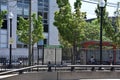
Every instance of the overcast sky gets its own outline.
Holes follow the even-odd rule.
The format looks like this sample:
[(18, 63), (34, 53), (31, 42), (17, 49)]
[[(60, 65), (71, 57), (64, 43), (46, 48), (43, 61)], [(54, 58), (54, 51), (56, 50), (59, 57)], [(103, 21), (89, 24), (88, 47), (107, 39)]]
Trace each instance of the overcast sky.
[[(87, 17), (89, 20), (90, 18), (95, 18), (97, 16), (95, 15), (95, 10), (97, 6), (96, 4), (91, 4), (92, 3), (82, 2), (81, 11), (83, 11), (83, 12), (87, 12)], [(113, 16), (114, 15), (114, 13), (116, 11), (117, 7), (110, 7), (110, 6), (107, 6), (107, 10), (109, 12), (109, 16)], [(118, 1), (120, 1), (120, 0), (107, 0), (107, 2), (109, 2), (109, 3), (114, 3), (114, 4), (117, 4)], [(73, 8), (74, 1), (76, 1), (76, 0), (69, 0), (72, 7)], [(85, 1), (92, 1), (92, 0), (85, 0)], [(93, 0), (94, 1), (94, 0)]]

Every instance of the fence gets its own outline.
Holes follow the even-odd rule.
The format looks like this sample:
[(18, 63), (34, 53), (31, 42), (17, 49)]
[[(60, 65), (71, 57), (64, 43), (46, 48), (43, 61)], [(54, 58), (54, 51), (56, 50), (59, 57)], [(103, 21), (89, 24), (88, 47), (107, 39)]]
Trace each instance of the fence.
[[(34, 64), (44, 64), (45, 58), (48, 61), (50, 61), (47, 59), (50, 57), (49, 55), (53, 55), (51, 58), (52, 58), (55, 63), (53, 64), (57, 64), (57, 59), (60, 58), (59, 61), (61, 61), (60, 65), (61, 64), (71, 64), (71, 59), (72, 49), (70, 48), (65, 48), (61, 49), (61, 50), (60, 52), (58, 48), (34, 48)], [(79, 48), (81, 49), (77, 49), (77, 54), (75, 54), (75, 55), (76, 64), (84, 65), (89, 64), (91, 56), (93, 56), (96, 60), (96, 64), (98, 65), (100, 61), (100, 56), (99, 49), (89, 49)], [(103, 53), (102, 60), (103, 64), (109, 64), (109, 59), (111, 56), (113, 61), (114, 59), (113, 59), (115, 55), (116, 56), (115, 58), (116, 63), (115, 61), (115, 64), (120, 64), (120, 49), (118, 49), (117, 48), (116, 53), (114, 56), (113, 52), (114, 53), (112, 49), (103, 49)], [(19, 68), (19, 65), (21, 65), (21, 67), (25, 67), (28, 66), (28, 55), (24, 54), (26, 55), (20, 55), (16, 54), (18, 55), (12, 55), (12, 62), (13, 68)], [(7, 65), (9, 64), (9, 53), (7, 56), (3, 55), (5, 56), (0, 56), (0, 68), (2, 69), (4, 69), (2, 68), (7, 69)], [(57, 53), (61, 53), (62, 51), (62, 55), (61, 55)], [(46, 55), (48, 55), (48, 57), (48, 58), (44, 56)], [(56, 50), (58, 49), (58, 51), (54, 51)], [(46, 54), (44, 55), (44, 52)], [(59, 55), (56, 55), (57, 54)]]

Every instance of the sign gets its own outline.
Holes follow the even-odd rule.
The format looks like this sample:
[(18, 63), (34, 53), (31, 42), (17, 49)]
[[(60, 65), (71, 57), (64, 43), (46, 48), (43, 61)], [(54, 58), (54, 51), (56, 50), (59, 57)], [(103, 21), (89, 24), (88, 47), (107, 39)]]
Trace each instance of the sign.
[(14, 43), (14, 39), (12, 37), (11, 39), (10, 37), (9, 44), (13, 44)]

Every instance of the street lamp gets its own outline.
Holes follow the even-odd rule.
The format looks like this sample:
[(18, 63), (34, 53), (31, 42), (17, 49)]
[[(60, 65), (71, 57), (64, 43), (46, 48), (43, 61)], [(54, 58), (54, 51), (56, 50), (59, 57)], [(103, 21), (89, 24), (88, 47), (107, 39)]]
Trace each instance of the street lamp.
[(10, 26), (9, 30), (10, 28), (10, 33), (9, 46), (9, 66), (7, 67), (11, 68), (12, 66), (12, 45), (13, 41), (12, 36), (12, 19), (14, 16), (12, 12), (9, 12), (8, 17), (10, 21)]
[(99, 4), (100, 10), (100, 64), (102, 64), (102, 32), (103, 20), (103, 9), (105, 5), (105, 1), (104, 0), (100, 0)]

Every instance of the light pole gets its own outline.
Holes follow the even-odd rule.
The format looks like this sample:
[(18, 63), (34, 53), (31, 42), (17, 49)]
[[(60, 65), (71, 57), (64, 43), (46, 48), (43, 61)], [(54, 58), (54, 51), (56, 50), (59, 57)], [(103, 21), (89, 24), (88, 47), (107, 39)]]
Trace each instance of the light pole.
[(11, 68), (12, 66), (12, 41), (13, 43), (12, 36), (12, 20), (13, 16), (14, 16), (12, 12), (9, 12), (8, 18), (9, 18), (10, 22), (10, 26), (9, 30), (10, 28), (10, 33), (9, 46), (9, 66), (7, 67)]
[(100, 64), (102, 64), (102, 32), (103, 20), (103, 9), (105, 5), (105, 1), (104, 0), (100, 0), (99, 4), (100, 10)]

